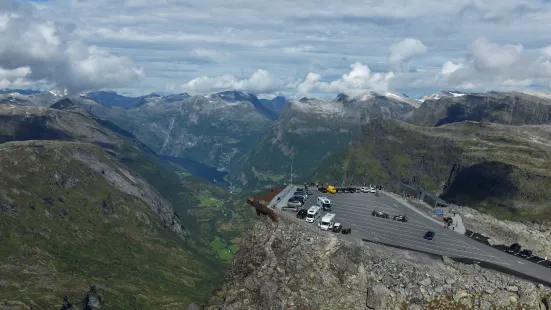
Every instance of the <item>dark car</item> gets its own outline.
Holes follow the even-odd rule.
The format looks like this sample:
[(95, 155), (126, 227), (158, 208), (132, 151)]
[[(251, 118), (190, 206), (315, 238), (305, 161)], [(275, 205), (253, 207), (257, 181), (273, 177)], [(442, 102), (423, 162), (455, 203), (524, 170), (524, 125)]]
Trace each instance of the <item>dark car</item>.
[(323, 193), (327, 193), (327, 189), (325, 187), (321, 187), (317, 189), (319, 190), (319, 191)]
[(397, 215), (392, 218), (397, 221), (407, 222), (408, 220), (406, 216), (407, 215)]
[(372, 216), (374, 216), (382, 218), (387, 218), (388, 220), (389, 216), (388, 214), (381, 211), (374, 210), (372, 213)]
[(297, 191), (292, 194), (295, 196), (301, 196), (305, 198), (306, 199), (308, 198), (308, 194), (307, 196), (306, 192), (303, 192)]
[(509, 253), (514, 254), (518, 254), (521, 250), (521, 245), (517, 243), (513, 243), (506, 251)]
[(355, 193), (356, 192), (356, 188), (352, 187), (347, 188), (348, 192), (351, 193)]
[(432, 231), (427, 231), (425, 235), (424, 234), (424, 239), (430, 240), (434, 240), (433, 239), (435, 235), (436, 234)]
[(531, 257), (533, 252), (531, 251), (533, 250), (526, 249), (524, 250), (522, 250), (519, 255), (524, 258), (526, 258)]
[(300, 219), (304, 219), (307, 215), (307, 210), (305, 209), (300, 209), (297, 214), (296, 217)]
[(333, 232), (338, 233), (342, 230), (342, 225), (339, 223), (335, 223), (332, 230)]
[(309, 196), (313, 195), (313, 193), (309, 190), (307, 189), (297, 188), (295, 192), (296, 193), (305, 194)]
[(304, 196), (294, 196), (288, 200), (293, 201), (300, 201), (302, 205), (303, 204), (304, 204), (306, 200)]

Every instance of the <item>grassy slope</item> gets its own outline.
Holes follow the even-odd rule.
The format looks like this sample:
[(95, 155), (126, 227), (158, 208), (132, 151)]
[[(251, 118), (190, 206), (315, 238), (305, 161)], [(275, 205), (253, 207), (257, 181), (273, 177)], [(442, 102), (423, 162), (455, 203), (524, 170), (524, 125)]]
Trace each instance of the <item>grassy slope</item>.
[[(69, 142), (43, 142), (44, 147), (3, 147), (0, 153), (2, 203), (12, 207), (3, 209), (0, 219), (1, 244), (0, 263), (4, 282), (0, 295), (0, 300), (17, 300), (34, 307), (44, 309), (61, 306), (63, 296), (68, 295), (74, 304), (85, 296), (89, 284), (98, 283), (105, 287), (104, 299), (108, 308), (138, 309), (143, 308), (182, 308), (190, 301), (205, 298), (217, 272), (216, 261), (201, 254), (172, 233), (162, 229), (155, 224), (159, 220), (140, 199), (126, 194), (114, 188), (100, 175), (82, 163), (71, 158), (70, 149), (76, 146)], [(73, 187), (67, 188), (57, 185), (53, 177), (54, 173), (78, 180)], [(107, 155), (97, 147), (79, 144), (78, 148), (84, 148), (103, 161), (107, 161)]]
[[(63, 295), (69, 295), (72, 302), (81, 301), (90, 283), (101, 283), (106, 289), (105, 299), (109, 308), (181, 308), (190, 301), (200, 301), (209, 295), (210, 288), (227, 265), (227, 257), (219, 257), (217, 249), (212, 248), (210, 242), (216, 237), (234, 249), (240, 234), (254, 218), (249, 207), (240, 199), (223, 203), (228, 197), (225, 191), (189, 174), (179, 166), (161, 161), (130, 134), (126, 132), (121, 133), (103, 123), (99, 124), (82, 111), (49, 111), (58, 115), (36, 118), (33, 114), (44, 115), (44, 111), (31, 111), (23, 117), (7, 118), (11, 125), (2, 127), (3, 142), (21, 139), (24, 128), (24, 139), (57, 139), (60, 132), (62, 139), (98, 143), (104, 150), (89, 144), (83, 144), (105, 159), (108, 151), (111, 159), (118, 159), (154, 186), (172, 205), (175, 212), (191, 235), (187, 243), (155, 225), (158, 215), (152, 213), (142, 200), (131, 197), (115, 189), (99, 177), (80, 183), (67, 190), (52, 184), (51, 174), (56, 171), (85, 180), (89, 169), (63, 156), (53, 157), (59, 152), (64, 155), (73, 144), (50, 141), (48, 150), (27, 148), (0, 154), (0, 161), (4, 166), (2, 173), (16, 178), (5, 178), (0, 186), (1, 202), (11, 206), (16, 205), (18, 211), (0, 218), (2, 230), (2, 249), (0, 267), (10, 277), (0, 284), (0, 301), (17, 300), (44, 308), (61, 306)], [(114, 207), (114, 214), (104, 215), (101, 207), (104, 200)], [(35, 265), (39, 270), (21, 278), (21, 270), (33, 270)], [(42, 152), (38, 159), (27, 156), (27, 152)], [(45, 203), (42, 197), (53, 198), (53, 206)], [(12, 165), (12, 157), (24, 165)], [(47, 136), (35, 136), (41, 132), (54, 133)], [(45, 286), (36, 289), (42, 283), (59, 283)], [(38, 183), (17, 179), (22, 176)], [(218, 203), (205, 205), (203, 201), (215, 201)], [(34, 123), (33, 130), (24, 124)], [(45, 211), (52, 216), (44, 217)], [(205, 227), (204, 222), (212, 223)]]
[(419, 127), (393, 120), (387, 119), (373, 121), (364, 127), (361, 134), (352, 146), (326, 158), (313, 177), (317, 179), (344, 179), (350, 182), (386, 184), (393, 189), (402, 179), (416, 176), (420, 185), (437, 193), (442, 191), (454, 162), (459, 161), (463, 168), (444, 197), (462, 204), (480, 206), (491, 208), (510, 206), (527, 209), (539, 208), (546, 200), (550, 199), (551, 179), (551, 142), (549, 138), (549, 128), (544, 126), (524, 126), (518, 127), (484, 123), (466, 122), (447, 125), (436, 128)]

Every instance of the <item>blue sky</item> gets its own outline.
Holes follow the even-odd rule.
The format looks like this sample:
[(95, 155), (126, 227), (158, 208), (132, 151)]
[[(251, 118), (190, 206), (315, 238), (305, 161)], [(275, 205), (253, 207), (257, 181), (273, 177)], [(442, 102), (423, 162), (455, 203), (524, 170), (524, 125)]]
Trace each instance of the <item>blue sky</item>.
[(442, 90), (477, 91), (534, 89), (548, 92), (551, 86), (551, 1), (533, 1), (490, 0), (482, 1), (453, 0), (445, 1), (421, 0), (404, 1), (394, 0), (331, 1), (327, 0), (235, 1), (208, 0), (198, 1), (166, 0), (59, 0), (27, 2), (8, 0), (0, 3), (0, 88), (67, 88), (74, 92), (102, 89), (114, 89), (122, 93), (138, 95), (153, 92), (186, 92), (195, 94), (234, 89), (265, 95), (334, 97), (339, 91), (354, 95), (369, 91), (404, 93), (413, 97)]

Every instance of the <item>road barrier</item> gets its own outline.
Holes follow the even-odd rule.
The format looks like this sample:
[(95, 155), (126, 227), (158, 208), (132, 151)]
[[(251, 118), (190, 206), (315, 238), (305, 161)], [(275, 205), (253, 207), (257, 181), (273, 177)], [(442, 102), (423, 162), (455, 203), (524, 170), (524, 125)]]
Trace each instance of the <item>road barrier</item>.
[[(470, 259), (469, 258), (455, 257), (447, 256), (451, 259), (458, 262), (471, 265), (476, 264), (484, 268), (497, 271), (523, 279), (529, 281), (551, 287), (551, 282), (549, 281), (539, 279), (499, 265), (492, 263)], [(367, 239), (362, 238), (362, 241), (370, 243), (379, 244), (391, 247), (414, 252), (421, 253), (428, 255), (434, 258), (441, 258), (445, 256), (421, 250), (413, 249), (405, 247), (382, 242), (374, 241)]]
[[(510, 246), (499, 244), (492, 244), (488, 241), (490, 238), (479, 233), (474, 232), (467, 229), (465, 235), (470, 238), (486, 245), (505, 252)], [(519, 257), (519, 259), (524, 259), (542, 266), (550, 268), (551, 266), (551, 262), (544, 258), (537, 256), (531, 256), (527, 258), (524, 258), (518, 255), (509, 253), (510, 255), (514, 255)]]

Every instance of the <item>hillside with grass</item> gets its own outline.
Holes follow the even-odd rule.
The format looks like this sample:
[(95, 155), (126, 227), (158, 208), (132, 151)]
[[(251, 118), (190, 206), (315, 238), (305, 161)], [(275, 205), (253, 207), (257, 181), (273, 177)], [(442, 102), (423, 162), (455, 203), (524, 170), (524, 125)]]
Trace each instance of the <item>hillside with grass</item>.
[(0, 238), (2, 244), (0, 256), (0, 305), (41, 309), (61, 308), (69, 302), (81, 309), (90, 293), (100, 295), (105, 309), (185, 309), (189, 303), (200, 303), (208, 297), (215, 282), (227, 267), (239, 241), (238, 237), (254, 219), (251, 208), (229, 196), (227, 192), (194, 176), (175, 164), (163, 161), (130, 133), (109, 122), (97, 119), (84, 111), (66, 102), (52, 108), (6, 105), (0, 105)]
[(414, 109), (409, 103), (373, 93), (368, 93), (361, 96), (352, 98), (342, 94), (335, 99), (330, 101), (307, 98), (299, 100), (289, 100), (280, 117), (268, 132), (244, 158), (235, 162), (231, 168), (228, 177), (235, 184), (239, 184), (245, 187), (255, 187), (268, 184), (275, 184), (280, 185), (291, 180), (291, 164), (293, 164), (292, 172), (294, 182), (309, 182), (313, 169), (326, 156), (347, 146), (353, 139), (361, 125), (373, 118), (382, 117), (396, 117)]
[[(398, 190), (397, 185), (403, 180), (408, 180), (437, 194), (442, 194), (443, 198), (456, 204), (490, 208), (499, 207), (536, 214), (547, 211), (546, 203), (551, 197), (551, 125), (513, 126), (468, 121), (435, 127), (420, 127), (391, 119), (375, 119), (364, 126), (352, 145), (327, 157), (319, 166), (313, 176), (315, 180), (344, 180), (348, 183), (372, 183), (385, 185), (392, 190)], [(454, 163), (459, 167), (447, 183)]]

